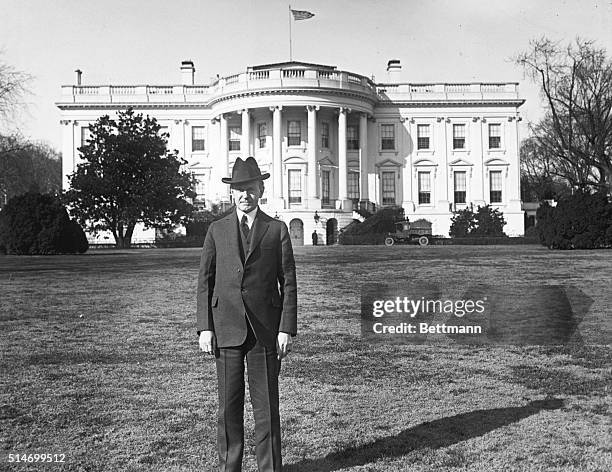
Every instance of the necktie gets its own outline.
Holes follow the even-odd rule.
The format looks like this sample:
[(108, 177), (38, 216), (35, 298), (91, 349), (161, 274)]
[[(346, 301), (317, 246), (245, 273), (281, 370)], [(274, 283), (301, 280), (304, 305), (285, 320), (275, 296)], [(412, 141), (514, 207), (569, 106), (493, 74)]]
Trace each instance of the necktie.
[(247, 240), (249, 235), (250, 230), (247, 221), (247, 216), (245, 215), (243, 215), (241, 221), (241, 229), (244, 236), (245, 240)]

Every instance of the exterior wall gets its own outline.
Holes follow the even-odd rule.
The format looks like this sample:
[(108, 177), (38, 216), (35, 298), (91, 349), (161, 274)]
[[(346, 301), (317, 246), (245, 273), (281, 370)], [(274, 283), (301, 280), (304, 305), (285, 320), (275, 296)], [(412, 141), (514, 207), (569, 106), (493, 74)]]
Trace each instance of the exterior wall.
[[(304, 243), (310, 244), (313, 230), (318, 231), (320, 244), (325, 241), (327, 220), (335, 219), (340, 229), (353, 220), (353, 202), (341, 198), (347, 187), (349, 175), (357, 173), (359, 185), (367, 191), (367, 200), (378, 208), (392, 202), (383, 202), (383, 181), (395, 187), (394, 204), (402, 206), (410, 220), (425, 218), (432, 222), (434, 234), (447, 236), (453, 210), (490, 203), (491, 171), (502, 171), (502, 201), (491, 204), (502, 211), (507, 221), (505, 232), (510, 235), (522, 235), (524, 220), (520, 199), (518, 141), (518, 108), (521, 104), (515, 84), (375, 84), (365, 77), (323, 66), (289, 63), (224, 78), (210, 86), (128, 87), (65, 86), (58, 106), (62, 113), (64, 187), (68, 185), (67, 177), (79, 162), (78, 148), (81, 144), (81, 130), (99, 117), (130, 105), (137, 111), (154, 116), (169, 134), (168, 146), (189, 162), (186, 166), (200, 181), (196, 203), (205, 206), (229, 200), (228, 186), (221, 182), (221, 177), (229, 176), (236, 157), (255, 156), (263, 171), (273, 176), (267, 181), (261, 208), (289, 223), (296, 218), (302, 221)], [(289, 171), (301, 171), (301, 203), (289, 202)], [(347, 126), (355, 126), (359, 133), (359, 149), (348, 151), (340, 137), (347, 135), (342, 125), (345, 116)], [(454, 172), (466, 172), (466, 203), (462, 204), (454, 201)], [(431, 185), (430, 203), (419, 202), (419, 172), (429, 172)], [(465, 148), (456, 150), (453, 145), (453, 127), (456, 123), (465, 126)], [(393, 149), (383, 149), (381, 132), (385, 124), (393, 127), (395, 142)], [(192, 149), (192, 129), (202, 126), (205, 139), (204, 150)], [(489, 149), (489, 124), (500, 125), (500, 148)], [(300, 122), (300, 142), (289, 146), (288, 128), (290, 120)], [(418, 125), (429, 125), (429, 147), (421, 150), (418, 145)], [(240, 150), (229, 150), (232, 128), (241, 128)], [(329, 172), (329, 202), (323, 202), (323, 174)], [(322, 146), (323, 123), (329, 127), (328, 147)], [(259, 127), (265, 124), (265, 143), (260, 145)], [(137, 235), (144, 240), (155, 236), (145, 232)], [(320, 218), (318, 223), (314, 219), (315, 210)]]

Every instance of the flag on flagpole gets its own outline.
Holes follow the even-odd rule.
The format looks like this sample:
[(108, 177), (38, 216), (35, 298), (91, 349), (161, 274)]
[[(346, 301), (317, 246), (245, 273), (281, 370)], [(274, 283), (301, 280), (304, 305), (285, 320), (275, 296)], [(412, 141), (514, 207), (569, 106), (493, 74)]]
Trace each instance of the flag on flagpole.
[(312, 13), (308, 11), (297, 10), (291, 9), (291, 13), (293, 14), (293, 17), (296, 21), (309, 19), (315, 16), (314, 13)]

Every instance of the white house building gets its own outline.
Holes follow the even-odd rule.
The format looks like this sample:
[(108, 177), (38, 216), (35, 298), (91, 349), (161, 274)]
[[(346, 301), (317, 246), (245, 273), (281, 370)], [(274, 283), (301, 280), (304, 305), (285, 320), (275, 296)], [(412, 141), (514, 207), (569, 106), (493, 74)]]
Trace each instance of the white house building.
[[(288, 223), (295, 244), (310, 244), (312, 231), (317, 231), (320, 242), (334, 243), (338, 230), (360, 216), (359, 210), (371, 210), (394, 205), (402, 206), (409, 220), (423, 218), (432, 222), (433, 234), (448, 236), (453, 209), (489, 204), (501, 210), (507, 222), (505, 232), (510, 235), (523, 235), (524, 220), (520, 197), (518, 110), (524, 101), (518, 96), (518, 83), (408, 83), (402, 81), (400, 60), (388, 61), (388, 81), (378, 84), (366, 77), (329, 66), (299, 62), (289, 62), (248, 67), (246, 71), (217, 79), (208, 85), (196, 85), (194, 63), (185, 60), (181, 66), (182, 85), (82, 85), (81, 71), (77, 71), (77, 84), (64, 86), (58, 105), (62, 114), (64, 186), (80, 159), (78, 149), (88, 136), (89, 125), (102, 115), (129, 107), (156, 118), (169, 134), (169, 146), (188, 161), (188, 167), (197, 179), (197, 204), (230, 203), (229, 187), (220, 180), (230, 174), (236, 157), (255, 156), (263, 172), (270, 172), (261, 208)], [(135, 234), (135, 241), (149, 236)]]

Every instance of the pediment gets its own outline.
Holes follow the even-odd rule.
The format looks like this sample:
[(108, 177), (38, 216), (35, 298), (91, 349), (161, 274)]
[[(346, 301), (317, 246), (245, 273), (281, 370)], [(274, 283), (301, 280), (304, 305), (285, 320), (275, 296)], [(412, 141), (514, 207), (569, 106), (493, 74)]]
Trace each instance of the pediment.
[(336, 164), (327, 157), (324, 158), (318, 161), (319, 166), (336, 167)]
[(284, 161), (284, 163), (289, 164), (306, 164), (307, 162), (303, 157), (297, 156), (293, 156), (286, 158)]
[(417, 159), (413, 164), (413, 166), (437, 166), (437, 164), (431, 160), (430, 159), (422, 158), (421, 159)]
[(502, 159), (498, 158), (491, 158), (484, 162), (485, 165), (490, 166), (509, 166), (508, 162)]
[(392, 159), (388, 158), (375, 165), (378, 167), (401, 167), (401, 164), (397, 162)]
[(473, 164), (463, 159), (459, 158), (458, 158), (449, 163), (450, 166), (473, 166)]

